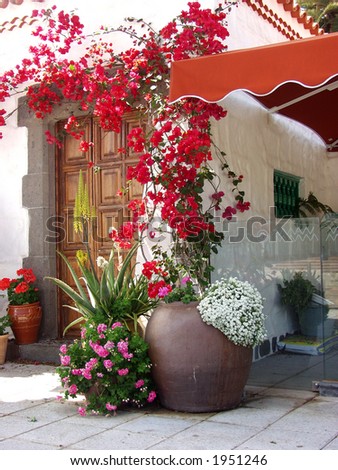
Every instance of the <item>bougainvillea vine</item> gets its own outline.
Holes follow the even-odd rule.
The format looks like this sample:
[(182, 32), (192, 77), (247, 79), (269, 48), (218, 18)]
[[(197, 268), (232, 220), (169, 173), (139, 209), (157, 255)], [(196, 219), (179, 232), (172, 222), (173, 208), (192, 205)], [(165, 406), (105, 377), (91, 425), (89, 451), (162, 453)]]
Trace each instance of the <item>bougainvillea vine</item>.
[[(158, 32), (146, 21), (129, 18), (124, 25), (117, 28), (105, 28), (90, 36), (83, 35), (84, 27), (77, 15), (57, 11), (56, 7), (46, 10), (34, 11), (33, 15), (40, 23), (33, 33), (39, 44), (29, 47), (29, 56), (14, 68), (0, 76), (0, 102), (4, 102), (14, 94), (25, 91), (28, 106), (37, 119), (45, 119), (60, 104), (68, 101), (77, 104), (82, 116), (86, 113), (97, 118), (100, 126), (107, 131), (120, 132), (125, 113), (139, 112), (143, 124), (132, 129), (127, 137), (127, 146), (119, 151), (127, 153), (131, 151), (139, 155), (137, 165), (128, 169), (128, 181), (136, 180), (144, 186), (144, 199), (131, 201), (129, 208), (133, 219), (110, 234), (113, 241), (127, 247), (135, 236), (142, 238), (146, 234), (155, 241), (158, 233), (171, 232), (172, 242), (169, 252), (154, 242), (153, 264), (144, 264), (144, 270), (152, 281), (150, 295), (162, 293), (178, 280), (182, 271), (196, 281), (202, 289), (208, 284), (211, 267), (209, 261), (211, 253), (216, 252), (223, 239), (222, 233), (216, 230), (215, 215), (229, 221), (236, 213), (248, 210), (250, 205), (240, 187), (243, 177), (232, 170), (225, 158), (225, 153), (215, 146), (211, 130), (211, 121), (223, 119), (227, 113), (220, 105), (207, 103), (195, 98), (183, 99), (175, 103), (168, 103), (168, 93), (171, 62), (226, 51), (225, 42), (229, 34), (226, 25), (227, 11), (234, 2), (226, 2), (214, 11), (202, 8), (198, 2), (189, 2), (186, 9)], [(94, 143), (86, 141), (75, 112), (68, 119), (63, 131), (78, 140), (82, 152), (88, 152)], [(131, 48), (120, 53), (116, 52), (111, 38), (115, 32), (123, 33), (133, 40)], [(219, 157), (231, 188), (230, 192), (219, 188), (219, 177), (212, 168), (211, 161)], [(51, 144), (62, 146), (62, 137), (46, 131), (46, 139)], [(8, 111), (0, 108), (0, 126), (5, 126)], [(210, 204), (206, 205), (205, 188), (210, 187)], [(159, 216), (162, 222), (154, 228), (153, 221), (155, 216)]]

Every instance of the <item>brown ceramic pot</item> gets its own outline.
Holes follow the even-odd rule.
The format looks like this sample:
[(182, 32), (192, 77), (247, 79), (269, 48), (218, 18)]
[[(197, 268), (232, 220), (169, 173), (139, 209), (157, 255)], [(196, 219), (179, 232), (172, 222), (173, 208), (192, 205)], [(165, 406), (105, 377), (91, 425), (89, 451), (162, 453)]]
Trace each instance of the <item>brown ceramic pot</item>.
[(21, 345), (34, 343), (38, 341), (39, 328), (40, 326), (42, 315), (42, 311), (39, 301), (34, 303), (21, 305), (8, 305), (8, 313), (11, 319), (11, 327), (17, 344)]
[(145, 339), (149, 345), (149, 353), (152, 364), (152, 372), (161, 404), (166, 408), (178, 411), (195, 412), (205, 412), (225, 410), (238, 406), (242, 400), (243, 392), (250, 371), (252, 360), (252, 349), (236, 345), (230, 341), (217, 329), (203, 322), (197, 309), (197, 301), (186, 305), (179, 302), (168, 304), (161, 304), (153, 313), (147, 325)]

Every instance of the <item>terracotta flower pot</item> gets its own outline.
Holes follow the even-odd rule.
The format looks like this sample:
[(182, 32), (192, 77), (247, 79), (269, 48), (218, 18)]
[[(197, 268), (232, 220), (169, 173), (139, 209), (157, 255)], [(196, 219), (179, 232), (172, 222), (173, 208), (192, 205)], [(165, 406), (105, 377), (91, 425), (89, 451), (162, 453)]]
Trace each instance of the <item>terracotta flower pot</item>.
[(8, 340), (9, 334), (3, 334), (5, 335), (0, 335), (0, 365), (4, 364), (6, 359), (7, 348), (8, 344)]
[(8, 313), (11, 319), (11, 328), (15, 337), (16, 343), (20, 345), (31, 344), (37, 342), (42, 315), (42, 311), (39, 301), (31, 304), (17, 305), (8, 305)]
[(197, 309), (197, 301), (186, 305), (179, 302), (168, 304), (163, 304), (154, 311), (147, 325), (145, 339), (149, 345), (149, 355), (152, 362), (153, 379), (157, 387), (160, 401), (164, 407), (178, 411), (195, 412), (206, 412), (230, 409), (239, 405), (242, 399), (244, 387), (247, 381), (252, 361), (252, 349), (236, 345), (227, 339), (225, 335), (215, 328), (203, 322)]

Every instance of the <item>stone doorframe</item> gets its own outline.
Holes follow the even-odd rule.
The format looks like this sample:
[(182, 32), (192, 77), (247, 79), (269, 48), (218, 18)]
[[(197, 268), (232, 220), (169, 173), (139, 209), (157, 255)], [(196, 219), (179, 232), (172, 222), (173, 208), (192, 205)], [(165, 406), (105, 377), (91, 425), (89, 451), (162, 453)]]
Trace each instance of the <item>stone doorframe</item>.
[(29, 228), (28, 233), (28, 255), (23, 261), (23, 266), (32, 268), (37, 277), (43, 311), (43, 316), (39, 339), (55, 339), (60, 336), (57, 309), (57, 288), (51, 281), (44, 280), (45, 276), (56, 276), (56, 250), (57, 236), (55, 187), (56, 183), (55, 156), (55, 146), (47, 143), (45, 133), (49, 129), (53, 134), (56, 122), (66, 118), (73, 112), (77, 110), (73, 105), (63, 105), (56, 108), (51, 115), (42, 120), (35, 118), (34, 113), (27, 107), (25, 96), (19, 100), (18, 115), (18, 127), (27, 127), (28, 135), (28, 170), (22, 181), (22, 204), (28, 211)]

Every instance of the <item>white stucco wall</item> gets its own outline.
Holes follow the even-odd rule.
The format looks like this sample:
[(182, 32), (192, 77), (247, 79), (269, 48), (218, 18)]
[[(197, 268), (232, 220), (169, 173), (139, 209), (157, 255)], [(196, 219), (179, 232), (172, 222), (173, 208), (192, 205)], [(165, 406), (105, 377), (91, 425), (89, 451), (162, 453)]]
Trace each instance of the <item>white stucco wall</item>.
[[(231, 14), (229, 16), (229, 30), (230, 36), (227, 42), (229, 50), (254, 47), (255, 46), (262, 46), (268, 44), (288, 41), (288, 39), (270, 23), (260, 16), (244, 2), (239, 2), (237, 6), (232, 8)], [(269, 2), (265, 1), (276, 15), (290, 25), (290, 14), (284, 10), (282, 5), (274, 1)], [(292, 18), (292, 29), (303, 37), (307, 37), (311, 36), (311, 32), (307, 30), (296, 20)]]

